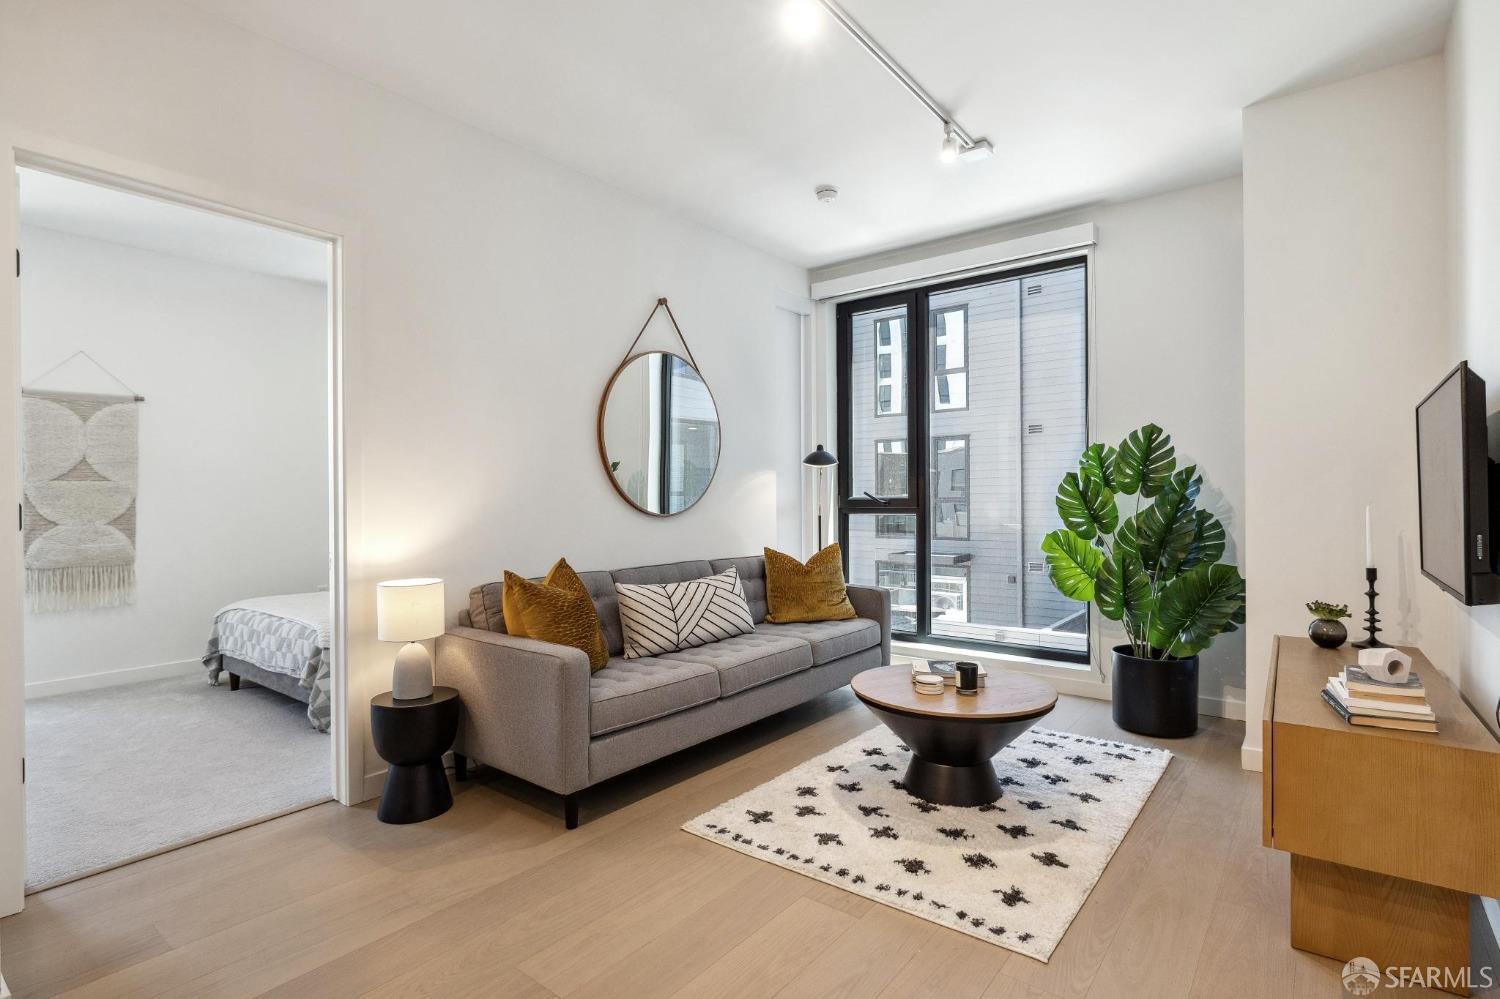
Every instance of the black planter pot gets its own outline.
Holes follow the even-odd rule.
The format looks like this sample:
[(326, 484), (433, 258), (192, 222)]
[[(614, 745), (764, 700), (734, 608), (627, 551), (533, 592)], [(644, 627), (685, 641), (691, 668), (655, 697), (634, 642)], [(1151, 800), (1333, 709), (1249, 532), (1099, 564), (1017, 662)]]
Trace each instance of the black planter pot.
[(1343, 645), (1347, 639), (1347, 630), (1340, 620), (1326, 620), (1318, 619), (1311, 622), (1308, 629), (1308, 635), (1315, 644), (1326, 649), (1335, 649)]
[(1112, 711), (1115, 724), (1128, 732), (1155, 737), (1176, 738), (1191, 736), (1197, 731), (1199, 659), (1197, 655), (1188, 658), (1160, 660), (1137, 658), (1131, 654), (1131, 645), (1119, 645), (1112, 650)]

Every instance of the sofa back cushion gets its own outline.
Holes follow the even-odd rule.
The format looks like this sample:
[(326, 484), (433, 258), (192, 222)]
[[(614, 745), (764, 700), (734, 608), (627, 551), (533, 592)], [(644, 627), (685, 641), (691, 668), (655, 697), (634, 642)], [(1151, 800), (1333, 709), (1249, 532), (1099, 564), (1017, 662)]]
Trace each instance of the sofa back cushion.
[(721, 573), (732, 567), (736, 569), (753, 619), (756, 624), (763, 623), (767, 612), (765, 567), (764, 556), (757, 556), (717, 559), (710, 562), (713, 573)]

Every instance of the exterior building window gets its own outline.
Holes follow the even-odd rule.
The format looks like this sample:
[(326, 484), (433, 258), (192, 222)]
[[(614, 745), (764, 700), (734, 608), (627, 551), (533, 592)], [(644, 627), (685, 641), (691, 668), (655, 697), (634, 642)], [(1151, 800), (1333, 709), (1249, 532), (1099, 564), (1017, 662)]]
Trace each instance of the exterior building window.
[(903, 318), (887, 318), (875, 322), (876, 378), (876, 416), (900, 415), (903, 411), (905, 395), (905, 370), (904, 361), (906, 350), (905, 323)]
[(934, 540), (967, 540), (970, 535), (968, 472), (969, 435), (933, 437), (931, 451), (933, 494), (932, 515)]
[(905, 440), (878, 440), (876, 444), (876, 496), (902, 496), (906, 493), (908, 478), (908, 466)]
[(932, 348), (933, 395), (932, 408), (936, 412), (968, 409), (968, 307), (966, 303), (933, 310), (930, 314), (930, 325)]

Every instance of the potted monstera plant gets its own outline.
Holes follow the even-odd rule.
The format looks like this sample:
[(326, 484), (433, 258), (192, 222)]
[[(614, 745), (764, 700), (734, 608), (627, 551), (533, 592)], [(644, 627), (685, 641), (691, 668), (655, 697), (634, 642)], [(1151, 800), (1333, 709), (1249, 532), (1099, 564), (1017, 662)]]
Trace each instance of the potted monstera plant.
[[(1147, 736), (1178, 737), (1192, 735), (1197, 729), (1199, 656), (1218, 636), (1244, 623), (1245, 582), (1236, 567), (1223, 562), (1225, 529), (1218, 519), (1196, 505), (1203, 480), (1194, 464), (1178, 468), (1172, 439), (1159, 426), (1149, 424), (1129, 434), (1116, 448), (1094, 443), (1081, 454), (1078, 471), (1065, 474), (1055, 501), (1064, 527), (1047, 535), (1042, 543), (1052, 580), (1060, 592), (1073, 599), (1093, 602), (1104, 616), (1123, 625), (1127, 642), (1112, 649), (1113, 718), (1120, 728)], [(1129, 512), (1122, 515), (1121, 498)]]

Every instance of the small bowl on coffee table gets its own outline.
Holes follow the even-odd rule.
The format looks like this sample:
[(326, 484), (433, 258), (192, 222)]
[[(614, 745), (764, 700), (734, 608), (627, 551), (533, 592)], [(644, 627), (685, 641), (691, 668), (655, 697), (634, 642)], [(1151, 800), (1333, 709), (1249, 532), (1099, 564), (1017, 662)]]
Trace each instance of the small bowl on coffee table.
[(909, 666), (886, 666), (856, 674), (850, 685), (856, 696), (913, 751), (904, 779), (907, 792), (938, 805), (973, 806), (991, 803), (1003, 795), (991, 758), (1054, 708), (1058, 697), (1054, 688), (1037, 678), (1018, 674), (992, 672), (975, 696), (933, 698), (915, 690)]

